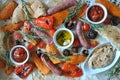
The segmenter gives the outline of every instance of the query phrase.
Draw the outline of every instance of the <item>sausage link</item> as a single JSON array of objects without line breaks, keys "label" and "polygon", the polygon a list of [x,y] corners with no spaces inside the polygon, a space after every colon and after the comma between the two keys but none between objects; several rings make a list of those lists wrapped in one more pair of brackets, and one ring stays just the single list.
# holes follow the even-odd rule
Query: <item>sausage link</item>
[{"label": "sausage link", "polygon": [[49,9],[48,8],[47,14],[50,15],[52,14],[63,10],[73,6],[76,5],[76,0],[67,0],[58,5]]},{"label": "sausage link", "polygon": [[60,68],[54,64],[53,63],[46,54],[42,54],[41,57],[41,59],[47,66],[52,72],[58,74],[59,75],[63,75],[63,71],[60,69],[62,68]]},{"label": "sausage link", "polygon": [[91,47],[90,43],[89,43],[85,37],[85,36],[82,29],[83,25],[83,22],[79,21],[78,21],[76,29],[79,40],[82,46],[88,49]]}]

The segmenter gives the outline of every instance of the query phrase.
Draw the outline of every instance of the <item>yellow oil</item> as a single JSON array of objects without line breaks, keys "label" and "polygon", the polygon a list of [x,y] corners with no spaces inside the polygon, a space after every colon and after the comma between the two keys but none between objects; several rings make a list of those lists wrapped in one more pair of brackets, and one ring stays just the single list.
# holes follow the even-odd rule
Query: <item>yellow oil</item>
[{"label": "yellow oil", "polygon": [[64,31],[61,31],[57,34],[56,39],[57,43],[62,46],[65,46],[63,44],[66,40],[70,40],[71,42],[71,35],[68,31],[62,30]]}]

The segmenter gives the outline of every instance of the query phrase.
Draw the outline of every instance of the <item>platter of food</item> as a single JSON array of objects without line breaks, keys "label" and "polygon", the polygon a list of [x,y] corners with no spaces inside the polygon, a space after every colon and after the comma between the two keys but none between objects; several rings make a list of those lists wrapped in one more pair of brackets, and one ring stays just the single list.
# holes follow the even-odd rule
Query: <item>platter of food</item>
[{"label": "platter of food", "polygon": [[[120,17],[119,13],[120,9],[119,5],[107,0],[2,0],[0,3],[0,65],[0,71],[3,73],[0,73],[0,80],[54,80],[82,80],[81,77],[86,74],[93,75],[97,75],[97,74],[108,70],[115,66],[120,56],[120,28],[118,28],[120,21]],[[91,78],[90,80],[95,80]],[[109,7],[112,6],[112,8]]]}]

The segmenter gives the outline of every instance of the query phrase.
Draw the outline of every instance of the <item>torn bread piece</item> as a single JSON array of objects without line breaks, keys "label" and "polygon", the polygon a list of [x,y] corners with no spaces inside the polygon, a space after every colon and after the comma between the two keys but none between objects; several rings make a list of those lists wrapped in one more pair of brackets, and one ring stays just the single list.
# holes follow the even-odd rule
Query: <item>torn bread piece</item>
[{"label": "torn bread piece", "polygon": [[103,30],[100,30],[98,31],[100,35],[106,39],[107,41],[111,42],[112,45],[118,50],[120,50],[120,30],[117,26],[113,26],[109,25],[107,26],[105,26]]},{"label": "torn bread piece", "polygon": [[[29,12],[31,17],[34,18],[38,18],[40,16],[45,16],[46,14],[46,9],[41,0],[32,0],[28,1],[26,0],[27,4],[28,4],[27,7],[27,8]],[[18,22],[26,20],[24,10],[22,6],[22,4],[19,4],[17,8],[14,10],[12,18],[12,23],[18,23]]]}]

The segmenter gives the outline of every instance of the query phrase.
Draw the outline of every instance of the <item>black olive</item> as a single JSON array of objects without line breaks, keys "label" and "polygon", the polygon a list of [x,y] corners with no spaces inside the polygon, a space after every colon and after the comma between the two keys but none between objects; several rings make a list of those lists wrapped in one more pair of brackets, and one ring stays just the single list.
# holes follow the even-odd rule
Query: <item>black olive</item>
[{"label": "black olive", "polygon": [[89,54],[89,51],[87,50],[83,50],[82,53],[86,56],[90,55]]},{"label": "black olive", "polygon": [[35,55],[38,57],[40,57],[42,53],[41,49],[37,49],[39,50],[36,50]]},{"label": "black olive", "polygon": [[23,44],[27,41],[23,39],[19,40],[15,40],[15,45],[25,45]]},{"label": "black olive", "polygon": [[72,52],[77,53],[78,53],[79,49],[78,47],[72,47]]},{"label": "black olive", "polygon": [[111,22],[110,23],[115,26],[117,26],[120,22],[120,18],[114,16],[112,17],[111,18]]},{"label": "black olive", "polygon": [[21,41],[17,40],[15,40],[15,45],[22,45]]},{"label": "black olive", "polygon": [[86,33],[86,37],[89,39],[95,39],[97,37],[98,33],[94,30],[90,29],[92,30],[90,30],[87,32]]},{"label": "black olive", "polygon": [[64,25],[65,27],[71,30],[72,29],[75,27],[76,23],[77,22],[73,21],[70,20],[69,22],[65,22]]},{"label": "black olive", "polygon": [[70,53],[70,50],[66,49],[63,51],[63,55],[65,56],[69,56],[73,54]]}]

